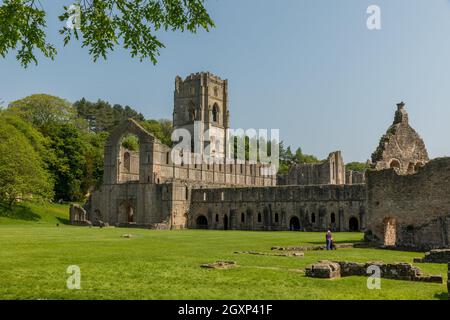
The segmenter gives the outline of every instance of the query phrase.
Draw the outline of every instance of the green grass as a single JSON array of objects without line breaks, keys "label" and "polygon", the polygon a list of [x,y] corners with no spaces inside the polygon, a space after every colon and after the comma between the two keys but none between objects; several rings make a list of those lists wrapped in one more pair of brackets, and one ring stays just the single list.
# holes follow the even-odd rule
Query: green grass
[{"label": "green grass", "polygon": [[[337,280],[325,280],[308,278],[301,272],[307,264],[323,259],[358,261],[412,262],[420,253],[372,249],[342,249],[335,251],[307,251],[304,258],[259,256],[236,254],[232,252],[250,250],[269,252],[272,246],[311,245],[323,242],[324,233],[280,232],[211,231],[205,230],[159,231],[136,229],[75,227],[64,224],[68,218],[68,206],[50,205],[45,206],[26,204],[19,207],[15,214],[5,217],[5,212],[0,212],[0,299],[445,299],[446,285],[382,279],[381,290],[367,290],[365,277],[350,277]],[[66,288],[66,270],[69,265],[78,265],[81,269],[81,290],[70,290]],[[222,270],[201,269],[199,265],[218,260],[234,260],[240,266],[234,269]],[[419,264],[425,273],[446,274],[448,268],[443,264]],[[335,238],[340,242],[361,241],[362,233],[335,233]],[[120,237],[126,232],[136,236],[129,239]]]}]

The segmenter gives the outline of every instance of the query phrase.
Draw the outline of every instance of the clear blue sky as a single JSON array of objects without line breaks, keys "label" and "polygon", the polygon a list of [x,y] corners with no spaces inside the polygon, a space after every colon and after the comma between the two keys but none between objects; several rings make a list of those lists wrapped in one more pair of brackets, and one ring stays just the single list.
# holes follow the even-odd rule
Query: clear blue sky
[{"label": "clear blue sky", "polygon": [[[381,136],[392,122],[396,103],[402,100],[406,102],[411,124],[424,139],[431,157],[450,155],[450,2],[446,0],[326,0],[207,0],[206,5],[217,26],[210,33],[202,32],[195,35],[178,33],[164,33],[160,35],[166,46],[162,51],[157,65],[132,59],[126,51],[118,49],[105,61],[93,63],[87,52],[76,43],[63,48],[62,40],[57,31],[61,25],[57,18],[65,1],[42,1],[49,12],[48,32],[50,41],[57,45],[59,52],[55,61],[40,60],[40,65],[22,69],[11,53],[6,59],[0,59],[0,96],[6,103],[33,93],[47,93],[63,97],[72,102],[84,96],[90,100],[104,99],[113,103],[128,104],[150,118],[171,118],[174,81],[176,74],[184,77],[193,72],[210,71],[229,80],[231,124],[235,128],[279,128],[282,140],[294,147],[301,146],[304,152],[324,158],[332,151],[342,149],[345,161],[366,161],[375,149]],[[371,3],[381,7],[382,30],[370,32],[366,27],[366,9]]]}]

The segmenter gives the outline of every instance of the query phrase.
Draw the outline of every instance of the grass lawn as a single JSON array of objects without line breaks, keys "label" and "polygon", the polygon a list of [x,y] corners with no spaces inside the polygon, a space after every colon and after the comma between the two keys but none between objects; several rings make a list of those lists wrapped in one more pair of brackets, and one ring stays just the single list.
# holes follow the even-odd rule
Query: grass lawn
[{"label": "grass lawn", "polygon": [[[195,230],[171,231],[158,231],[138,229],[76,227],[67,225],[68,207],[63,205],[48,205],[44,206],[24,204],[6,218],[4,210],[0,212],[0,299],[446,299],[447,285],[382,279],[381,290],[367,290],[365,277],[350,277],[337,280],[326,280],[307,278],[301,272],[307,264],[323,259],[358,261],[412,262],[413,258],[423,255],[419,253],[373,249],[342,249],[335,251],[306,251],[304,257],[277,257],[236,254],[232,252],[250,250],[269,252],[272,246],[283,245],[312,245],[324,242],[324,233],[221,231]],[[81,290],[66,289],[66,270],[69,265],[78,265],[81,269]],[[234,260],[240,266],[234,269],[222,270],[201,269],[199,265],[218,260]],[[425,273],[447,275],[447,267],[443,264],[418,264]],[[336,242],[356,242],[362,239],[362,233],[335,233]],[[133,234],[134,238],[121,238],[124,233]]]}]

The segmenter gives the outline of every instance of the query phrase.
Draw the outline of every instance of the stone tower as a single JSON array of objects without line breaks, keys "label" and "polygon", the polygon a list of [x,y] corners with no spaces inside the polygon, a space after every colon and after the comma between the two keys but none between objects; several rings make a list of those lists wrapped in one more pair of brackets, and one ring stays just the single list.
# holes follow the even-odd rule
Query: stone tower
[{"label": "stone tower", "polygon": [[429,161],[428,154],[424,142],[417,132],[410,126],[407,112],[405,108],[405,104],[402,102],[398,104],[393,123],[382,137],[378,147],[372,155],[372,168],[379,170],[393,168],[399,174],[412,174]]},{"label": "stone tower", "polygon": [[[173,121],[174,129],[185,129],[191,133],[191,152],[199,153],[208,156],[225,158],[226,133],[229,123],[228,98],[228,82],[208,72],[202,72],[189,75],[185,80],[177,76],[175,80]],[[196,145],[193,144],[195,139]]]}]

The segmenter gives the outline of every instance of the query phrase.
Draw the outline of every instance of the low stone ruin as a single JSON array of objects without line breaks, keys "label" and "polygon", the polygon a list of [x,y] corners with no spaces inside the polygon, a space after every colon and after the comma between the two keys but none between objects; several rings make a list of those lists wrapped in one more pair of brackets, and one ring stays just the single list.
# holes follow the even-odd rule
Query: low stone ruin
[{"label": "low stone ruin", "polygon": [[276,254],[278,253],[272,254],[273,253],[268,253],[252,251],[236,251],[235,254],[248,254],[253,255],[270,256],[289,257],[303,257],[305,253],[301,252],[297,252],[283,253]]},{"label": "low stone ruin", "polygon": [[77,204],[70,204],[70,208],[69,212],[70,216],[70,224],[74,225],[83,226],[92,226],[91,222],[87,219],[87,215],[86,211],[81,205]]},{"label": "low stone ruin", "polygon": [[320,261],[307,267],[306,266],[305,273],[307,277],[332,279],[341,277],[341,269],[339,263],[328,261]]},{"label": "low stone ruin", "polygon": [[435,249],[428,252],[426,252],[424,258],[415,258],[414,261],[416,263],[450,263],[450,249]]},{"label": "low stone ruin", "polygon": [[227,269],[236,267],[237,265],[235,261],[215,261],[217,262],[207,264],[203,264],[202,263],[201,268],[216,269]]},{"label": "low stone ruin", "polygon": [[[315,245],[313,246],[293,246],[287,247],[275,246],[271,248],[271,250],[290,251],[312,251],[325,250],[327,246],[323,245]],[[335,247],[338,249],[350,248],[354,248],[355,245],[351,243],[344,243],[340,244],[335,244]]]},{"label": "low stone ruin", "polygon": [[306,276],[318,278],[337,278],[351,276],[366,276],[370,275],[367,271],[370,266],[379,266],[381,273],[381,277],[384,278],[399,280],[428,282],[437,283],[443,283],[443,277],[440,275],[424,275],[420,269],[408,263],[394,263],[372,262],[363,263],[342,261],[320,261],[309,266],[305,270]]}]

